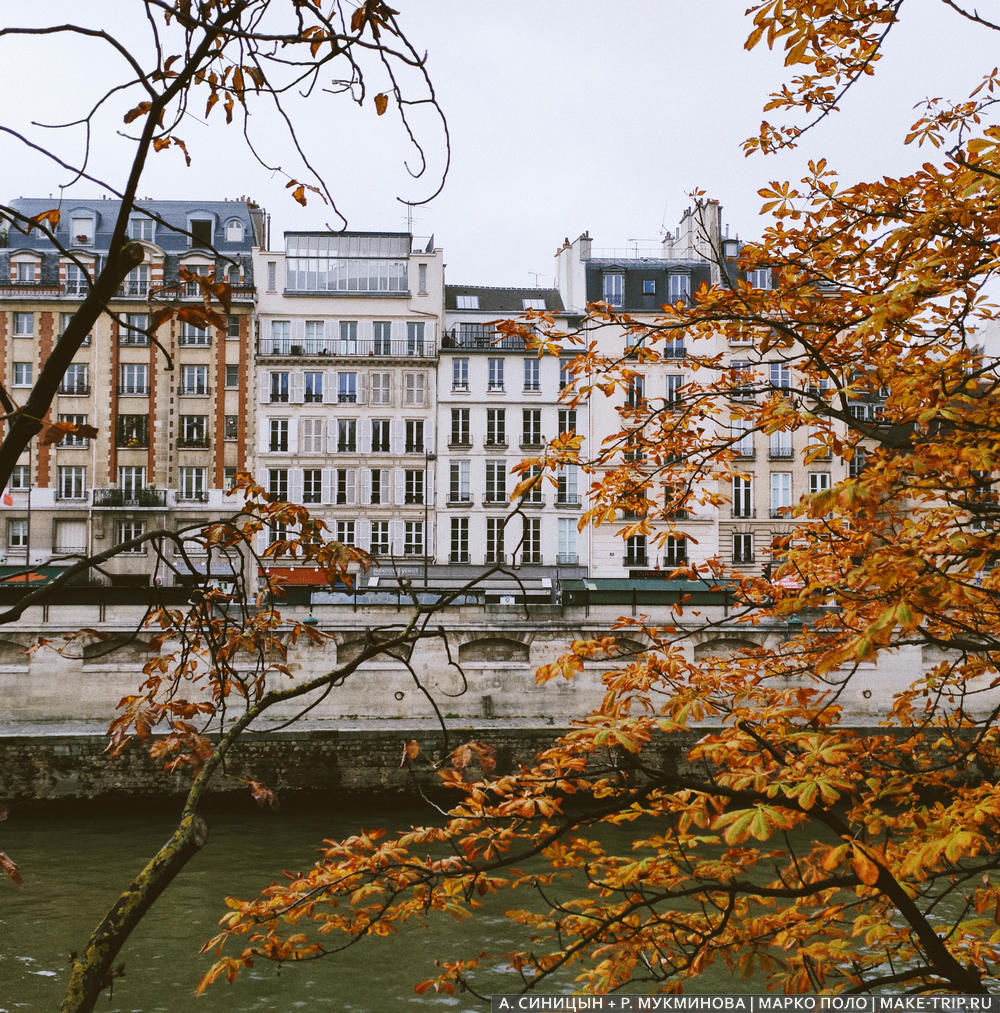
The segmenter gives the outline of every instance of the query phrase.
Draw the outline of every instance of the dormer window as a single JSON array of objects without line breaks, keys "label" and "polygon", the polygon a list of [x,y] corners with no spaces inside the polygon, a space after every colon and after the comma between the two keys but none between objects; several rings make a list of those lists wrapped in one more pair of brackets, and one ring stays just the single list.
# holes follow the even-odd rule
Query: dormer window
[{"label": "dormer window", "polygon": [[243,223],[238,219],[231,219],[226,223],[225,237],[227,242],[239,243],[243,241],[244,233]]},{"label": "dormer window", "polygon": [[679,301],[688,301],[690,298],[690,276],[687,274],[670,274],[668,280],[668,285],[669,299],[670,303],[675,303]]},{"label": "dormer window", "polygon": [[479,310],[479,299],[478,295],[458,295],[456,298],[456,308],[460,310]]},{"label": "dormer window", "polygon": [[544,298],[522,298],[522,308],[525,310],[543,310],[546,308]]},{"label": "dormer window", "polygon": [[191,246],[196,247],[206,247],[212,245],[213,233],[213,223],[211,219],[199,219],[195,218],[190,220],[189,225],[189,230],[191,234]]},{"label": "dormer window", "polygon": [[37,265],[33,262],[19,262],[15,265],[16,269],[16,281],[20,284],[33,284],[37,279]]},{"label": "dormer window", "polygon": [[94,244],[95,229],[93,216],[72,216],[70,220],[70,229],[72,240],[75,245],[90,246]]},{"label": "dormer window", "polygon": [[610,307],[622,307],[624,303],[624,274],[620,272],[604,273],[602,280],[602,298]]},{"label": "dormer window", "polygon": [[728,260],[734,260],[738,257],[739,251],[739,242],[736,240],[725,240],[722,244],[723,257]]},{"label": "dormer window", "polygon": [[154,236],[154,223],[152,219],[143,216],[131,218],[129,222],[129,236],[134,240],[139,240],[152,241]]}]

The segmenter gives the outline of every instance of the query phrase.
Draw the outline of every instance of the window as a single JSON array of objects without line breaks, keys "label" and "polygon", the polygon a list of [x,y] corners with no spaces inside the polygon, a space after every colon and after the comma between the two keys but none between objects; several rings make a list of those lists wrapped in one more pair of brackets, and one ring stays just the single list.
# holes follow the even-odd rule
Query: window
[{"label": "window", "polygon": [[15,337],[20,336],[29,336],[33,335],[34,329],[34,314],[29,312],[15,312],[13,315],[14,319],[13,324],[13,334]]},{"label": "window", "polygon": [[411,321],[407,323],[407,355],[412,356],[420,356],[424,354],[424,340],[425,326],[424,322],[415,322]]},{"label": "window", "polygon": [[[124,543],[143,536],[145,532],[145,523],[139,520],[129,519],[116,521],[115,534],[116,544],[120,545]],[[131,554],[143,554],[146,550],[144,544],[141,543],[120,551]]]},{"label": "window", "polygon": [[268,291],[276,291],[276,279],[277,265],[275,261],[268,261],[266,267],[266,283]]},{"label": "window", "polygon": [[345,355],[356,355],[358,350],[357,340],[358,326],[357,321],[341,321],[339,325],[340,343],[340,354]]},{"label": "window", "polygon": [[831,489],[831,477],[829,472],[810,472],[808,476],[808,483],[809,493],[816,493]]},{"label": "window", "polygon": [[667,406],[676,408],[680,405],[682,397],[681,390],[683,382],[683,376],[680,374],[668,374],[666,377],[666,396],[665,400]]},{"label": "window", "polygon": [[388,521],[371,521],[370,552],[374,555],[389,555],[391,550],[390,545],[390,529]]},{"label": "window", "polygon": [[645,406],[644,382],[644,377],[640,376],[634,376],[629,378],[626,392],[626,403],[629,408],[634,409],[638,409]]},{"label": "window", "polygon": [[[338,403],[348,403],[353,404],[358,402],[357,372],[340,372],[338,375]],[[318,376],[321,374],[314,374],[313,375]]]},{"label": "window", "polygon": [[370,404],[388,405],[392,403],[391,392],[391,374],[384,372],[375,372],[370,374]]},{"label": "window", "polygon": [[268,493],[272,501],[280,501],[287,500],[288,494],[289,482],[288,469],[282,468],[272,468],[268,470]]},{"label": "window", "polygon": [[234,489],[236,485],[237,469],[235,466],[224,466],[224,489],[227,491]]},{"label": "window", "polygon": [[753,476],[740,474],[732,476],[732,516],[745,518],[754,517],[753,494]]},{"label": "window", "polygon": [[30,467],[26,464],[18,464],[13,467],[9,487],[10,491],[27,491],[30,487]]},{"label": "window", "polygon": [[94,239],[94,220],[92,216],[73,216],[70,221],[70,229],[72,240],[76,245],[93,245]]},{"label": "window", "polygon": [[730,393],[733,398],[741,399],[752,398],[754,393],[753,387],[748,384],[755,381],[752,362],[735,360],[730,363],[730,368],[733,372],[733,381],[734,385]]},{"label": "window", "polygon": [[427,263],[420,263],[418,266],[418,295],[427,295]]},{"label": "window", "polygon": [[19,361],[13,363],[13,387],[31,387],[33,382],[33,364],[30,362]]},{"label": "window", "polygon": [[687,539],[681,535],[670,535],[665,539],[664,547],[663,566],[672,568],[680,566],[687,562]]},{"label": "window", "polygon": [[187,321],[182,321],[180,330],[179,345],[186,347],[207,347],[210,343],[209,330],[204,327],[199,327]]},{"label": "window", "polygon": [[531,392],[535,392],[540,391],[540,360],[537,358],[525,358],[523,361],[524,377],[524,391]]},{"label": "window", "polygon": [[417,469],[406,469],[404,472],[404,502],[407,504],[420,504],[424,503],[424,471]]},{"label": "window", "polygon": [[57,470],[57,483],[56,498],[62,500],[82,500],[87,498],[86,466],[73,465],[71,466],[59,466]]},{"label": "window", "polygon": [[369,469],[369,502],[373,505],[381,505],[390,503],[389,490],[389,480],[391,472],[387,469]]},{"label": "window", "polygon": [[180,420],[180,434],[179,443],[180,447],[199,448],[208,447],[208,418],[204,415],[181,415]]},{"label": "window", "polygon": [[269,452],[288,452],[289,448],[288,430],[289,420],[285,419],[269,419],[269,433],[268,448]]},{"label": "window", "polygon": [[751,287],[759,289],[771,289],[771,272],[770,268],[756,268],[747,272],[746,278]]},{"label": "window", "polygon": [[207,500],[206,481],[206,468],[185,466],[179,468],[179,481],[178,498],[183,500],[196,501],[203,501]]},{"label": "window", "polygon": [[132,217],[129,222],[129,237],[136,240],[152,241],[154,237],[154,224],[153,220],[147,217]]},{"label": "window", "polygon": [[309,468],[303,470],[303,486],[302,501],[306,504],[319,504],[322,500],[322,469]]},{"label": "window", "polygon": [[732,419],[731,424],[731,437],[733,441],[731,447],[734,456],[745,458],[753,458],[755,454],[753,434],[750,421],[745,419]]},{"label": "window", "polygon": [[557,471],[557,490],[556,503],[563,505],[579,505],[578,478],[578,469],[576,464],[560,465]]},{"label": "window", "polygon": [[15,265],[16,269],[16,282],[19,284],[33,284],[36,280],[36,264],[33,262],[20,262]]},{"label": "window", "polygon": [[224,415],[224,440],[228,442],[238,441],[239,436],[239,415]]},{"label": "window", "polygon": [[300,444],[300,451],[305,454],[319,454],[324,452],[324,436],[325,420],[321,418],[302,418],[302,438]]},{"label": "window", "polygon": [[522,310],[545,310],[546,308],[545,299],[541,297],[530,297],[526,298],[522,298]]},{"label": "window", "polygon": [[281,522],[271,522],[265,527],[268,543],[268,545],[286,541],[288,537],[288,528],[286,524]]},{"label": "window", "polygon": [[542,493],[542,469],[537,465],[532,467],[522,476],[526,479],[534,479],[532,485],[528,487],[522,496],[522,503],[539,505],[543,502]]},{"label": "window", "polygon": [[541,409],[522,409],[522,435],[521,444],[522,448],[542,446],[542,441]]},{"label": "window", "polygon": [[541,549],[541,517],[523,517],[521,559],[523,564],[540,564],[542,560]]},{"label": "window", "polygon": [[774,432],[770,435],[769,446],[769,458],[773,460],[784,459],[789,459],[793,456],[792,441],[792,436],[791,432],[784,430]]},{"label": "window", "polygon": [[208,394],[208,365],[184,365],[181,369],[181,387],[179,393],[183,395],[195,395],[204,396]]},{"label": "window", "polygon": [[643,295],[655,295],[656,291],[656,283],[655,279],[643,279],[642,284],[642,291]]},{"label": "window", "polygon": [[573,380],[573,375],[571,367],[571,362],[568,360],[560,360],[559,371],[559,390],[562,391],[572,384]]},{"label": "window", "polygon": [[118,466],[118,484],[122,499],[124,505],[139,501],[146,484],[146,466]]},{"label": "window", "polygon": [[452,391],[469,391],[469,358],[457,357],[452,360]]},{"label": "window", "polygon": [[866,462],[866,453],[864,449],[860,447],[856,447],[854,451],[854,455],[849,464],[849,477],[853,479],[859,478],[864,469]]},{"label": "window", "polygon": [[668,276],[668,302],[673,303],[680,301],[688,302],[690,298],[690,274],[673,273]]},{"label": "window", "polygon": [[466,447],[471,445],[470,428],[470,410],[466,408],[452,408],[451,413],[450,447]]},{"label": "window", "polygon": [[226,339],[240,339],[240,316],[229,313],[226,317]]},{"label": "window", "polygon": [[89,365],[85,364],[73,363],[68,366],[64,375],[60,389],[60,393],[74,395],[88,395],[90,390],[89,379]]},{"label": "window", "polygon": [[371,425],[371,453],[388,453],[390,449],[390,420],[386,419],[373,419]]},{"label": "window", "polygon": [[127,273],[120,290],[122,295],[144,297],[149,293],[149,266],[145,264],[140,264]]},{"label": "window", "polygon": [[754,559],[753,544],[753,535],[750,533],[734,533],[732,544],[732,560],[734,564],[741,564],[752,563]]},{"label": "window", "polygon": [[352,520],[338,520],[336,523],[335,532],[336,540],[342,544],[352,546],[355,544],[356,526],[356,522]]},{"label": "window", "polygon": [[337,453],[357,453],[357,420],[353,419],[337,419]]},{"label": "window", "polygon": [[487,517],[486,522],[486,538],[485,563],[502,563],[504,559],[504,537],[505,517]]},{"label": "window", "polygon": [[426,377],[424,373],[414,373],[408,372],[403,374],[404,388],[404,405],[412,405],[416,406],[425,404],[426,381]]},{"label": "window", "polygon": [[501,358],[491,358],[488,359],[488,382],[487,389],[490,391],[503,391],[504,387],[504,360]]},{"label": "window", "polygon": [[403,547],[404,555],[423,555],[424,551],[424,526],[422,521],[406,521],[404,524],[404,545]]},{"label": "window", "polygon": [[769,378],[771,386],[779,389],[786,390],[791,388],[790,367],[784,363],[771,363],[769,366]]},{"label": "window", "polygon": [[449,560],[453,563],[464,563],[469,561],[469,517],[452,517],[450,521],[450,547]]},{"label": "window", "polygon": [[225,235],[226,241],[236,243],[242,242],[244,233],[244,228],[242,222],[237,219],[232,219],[226,223]]},{"label": "window", "polygon": [[578,532],[575,519],[563,517],[558,519],[558,546],[557,563],[561,565],[574,565],[578,563],[577,546],[577,536]]},{"label": "window", "polygon": [[148,328],[150,323],[147,313],[128,313],[123,315],[119,325],[118,340],[119,344],[125,346],[149,346]]},{"label": "window", "polygon": [[235,364],[227,364],[225,367],[225,387],[228,389],[234,389],[239,387],[239,366]]},{"label": "window", "polygon": [[269,403],[287,403],[289,400],[289,372],[278,372],[272,371],[269,375]]},{"label": "window", "polygon": [[621,273],[604,273],[602,281],[602,299],[611,307],[622,307],[624,304],[624,275]]},{"label": "window", "polygon": [[425,450],[424,437],[424,420],[420,419],[405,419],[405,453],[423,453]]},{"label": "window", "polygon": [[471,502],[470,471],[470,462],[466,460],[450,461],[449,504],[463,504]]},{"label": "window", "polygon": [[[59,444],[60,447],[73,447],[84,448],[88,446],[88,438],[75,432],[66,432]],[[59,413],[57,422],[77,426],[85,426],[87,423],[87,415],[83,414],[67,414]]]},{"label": "window", "polygon": [[[60,334],[64,334],[69,327],[75,315],[73,312],[62,312],[60,315]],[[83,339],[81,343],[81,347],[90,347],[92,339],[92,334],[87,334]]]},{"label": "window", "polygon": [[80,266],[70,263],[65,266],[65,290],[68,295],[85,295],[89,287],[89,282],[87,274]]},{"label": "window", "polygon": [[356,501],[357,473],[354,469],[335,469],[334,475],[335,483],[334,502],[339,505],[354,505]]},{"label": "window", "polygon": [[506,484],[506,463],[502,460],[488,460],[485,462],[486,472],[485,497],[486,503],[505,503],[507,499]]},{"label": "window", "polygon": [[373,354],[387,356],[391,354],[391,322],[387,321],[375,321],[373,324]]},{"label": "window", "polygon": [[663,342],[662,353],[664,358],[675,360],[684,358],[686,354],[686,349],[683,336],[677,336]]},{"label": "window", "polygon": [[576,432],[577,427],[577,413],[576,409],[559,409],[557,414],[558,422],[558,433],[560,436]]},{"label": "window", "polygon": [[770,476],[771,490],[771,497],[770,516],[775,517],[792,505],[792,474],[787,472],[772,472]]},{"label": "window", "polygon": [[191,247],[205,247],[212,245],[213,231],[213,223],[211,219],[189,219],[190,243]]},{"label": "window", "polygon": [[456,308],[460,310],[479,310],[479,296],[474,294],[470,295],[456,295]]},{"label": "window", "polygon": [[646,535],[635,535],[626,539],[625,550],[624,565],[628,567],[639,567],[648,565]]},{"label": "window", "polygon": [[291,346],[290,337],[291,323],[287,320],[271,320],[271,354],[289,354]]},{"label": "window", "polygon": [[28,545],[28,522],[27,518],[16,518],[8,520],[7,529],[7,546],[8,550],[14,550],[27,549]]},{"label": "window", "polygon": [[182,268],[186,273],[190,280],[186,281],[183,289],[184,295],[191,297],[202,297],[204,291],[201,285],[197,279],[202,278],[207,279],[215,274],[213,270],[209,265],[182,266]]},{"label": "window", "polygon": [[505,409],[493,409],[487,408],[486,413],[487,420],[485,446],[507,446],[505,423]]}]

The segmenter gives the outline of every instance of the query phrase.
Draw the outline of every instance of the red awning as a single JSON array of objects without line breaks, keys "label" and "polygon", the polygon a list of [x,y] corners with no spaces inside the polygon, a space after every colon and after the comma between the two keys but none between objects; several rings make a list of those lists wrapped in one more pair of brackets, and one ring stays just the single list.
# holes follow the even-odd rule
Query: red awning
[{"label": "red awning", "polygon": [[328,586],[329,582],[324,570],[312,567],[289,567],[269,566],[261,572],[281,580],[287,585],[310,586]]}]

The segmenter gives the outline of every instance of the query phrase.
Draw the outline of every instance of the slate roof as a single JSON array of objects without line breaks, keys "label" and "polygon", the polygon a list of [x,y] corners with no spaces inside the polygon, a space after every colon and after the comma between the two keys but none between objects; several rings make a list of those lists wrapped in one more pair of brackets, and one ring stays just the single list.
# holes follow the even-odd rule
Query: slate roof
[{"label": "slate roof", "polygon": [[[478,311],[495,314],[502,313],[520,313],[524,311],[523,300],[527,299],[544,300],[545,310],[558,313],[565,311],[559,291],[552,288],[515,288],[468,285],[445,285],[445,310],[457,311],[457,296],[474,295],[479,297]],[[464,309],[459,312],[476,312]]]}]

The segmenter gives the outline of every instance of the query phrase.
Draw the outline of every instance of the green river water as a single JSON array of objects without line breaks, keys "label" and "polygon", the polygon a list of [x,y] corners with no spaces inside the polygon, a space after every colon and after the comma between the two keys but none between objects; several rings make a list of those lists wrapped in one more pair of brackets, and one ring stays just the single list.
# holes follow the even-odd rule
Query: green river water
[{"label": "green river water", "polygon": [[[482,1010],[469,996],[415,995],[413,984],[435,974],[434,958],[474,955],[481,947],[502,953],[515,943],[501,914],[505,906],[522,906],[525,900],[502,897],[470,924],[438,918],[427,928],[411,925],[392,938],[365,940],[338,956],[282,968],[264,962],[231,985],[222,980],[198,1000],[193,992],[210,959],[197,955],[201,944],[213,935],[227,895],[249,897],[285,869],[300,870],[311,865],[322,838],[347,835],[362,827],[404,826],[429,820],[428,811],[414,808],[359,810],[329,800],[276,813],[255,810],[223,811],[209,816],[210,842],[183,871],[137,929],[117,960],[125,963],[125,975],[97,1005],[99,1013],[231,1013],[313,1011]],[[165,803],[160,811],[117,809],[57,814],[14,810],[0,828],[0,847],[19,863],[26,888],[0,881],[0,1013],[54,1013],[59,1007],[66,979],[69,952],[80,947],[120,890],[170,832],[173,803]],[[518,982],[498,965],[492,990],[516,991]],[[704,982],[704,991],[749,991],[745,982]]]}]

